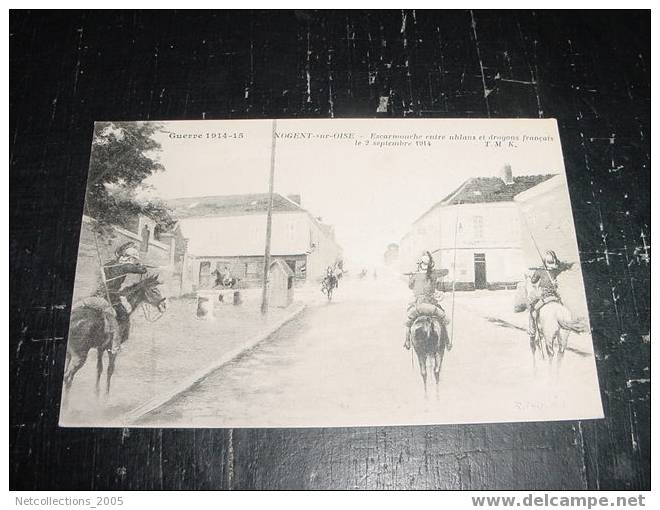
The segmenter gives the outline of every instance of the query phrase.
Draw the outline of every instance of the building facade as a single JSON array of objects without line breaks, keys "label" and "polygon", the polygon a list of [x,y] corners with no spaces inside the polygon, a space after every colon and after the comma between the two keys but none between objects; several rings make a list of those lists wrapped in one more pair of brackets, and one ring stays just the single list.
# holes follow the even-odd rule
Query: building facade
[{"label": "building facade", "polygon": [[427,250],[433,254],[437,268],[447,269],[448,273],[443,282],[444,287],[450,287],[456,281],[456,288],[464,290],[513,287],[522,277],[525,267],[523,252],[520,216],[515,196],[549,179],[551,175],[513,176],[510,167],[505,167],[501,177],[478,177],[469,179],[444,199],[436,204],[415,221],[400,243],[400,267],[403,272],[414,271],[421,254]]},{"label": "building facade", "polygon": [[[187,279],[190,287],[189,291],[212,286],[215,280],[214,271],[229,271],[232,276],[240,278],[244,286],[255,286],[260,284],[263,278],[268,200],[268,194],[238,195],[177,199],[168,202],[178,220],[178,224],[188,243]],[[322,276],[326,268],[341,259],[342,251],[335,239],[333,230],[300,206],[296,196],[290,198],[274,194],[270,252],[272,258],[281,260],[288,265],[298,282],[316,280]]]}]

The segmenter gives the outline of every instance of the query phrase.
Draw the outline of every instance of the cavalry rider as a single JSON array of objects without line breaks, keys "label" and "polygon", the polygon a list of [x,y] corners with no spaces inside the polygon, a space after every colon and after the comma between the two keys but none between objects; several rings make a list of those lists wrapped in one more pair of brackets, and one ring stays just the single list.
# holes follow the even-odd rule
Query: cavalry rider
[{"label": "cavalry rider", "polygon": [[543,256],[543,267],[535,269],[531,275],[526,275],[529,279],[531,284],[535,285],[538,290],[538,293],[530,297],[529,308],[530,313],[528,333],[530,338],[530,342],[535,342],[537,327],[538,312],[544,304],[554,301],[561,303],[561,299],[558,291],[557,276],[564,271],[571,268],[573,264],[560,261],[553,250],[547,250]]},{"label": "cavalry rider", "polygon": [[335,274],[335,270],[334,270],[333,266],[328,266],[326,270],[326,274],[327,286],[330,288],[337,288],[338,286],[338,278]]},{"label": "cavalry rider", "polygon": [[[139,251],[134,243],[128,242],[118,247],[115,252],[116,257],[103,265],[103,278],[93,297],[85,303],[99,309],[104,313],[105,325],[105,331],[111,338],[111,353],[115,354],[119,351],[121,343],[121,334],[119,322],[125,320],[133,309],[127,299],[120,294],[121,288],[128,274],[146,274],[147,268],[139,262]],[[106,302],[109,296],[110,303]]]},{"label": "cavalry rider", "polygon": [[[409,286],[415,294],[415,299],[408,305],[404,347],[405,349],[409,350],[411,346],[410,329],[415,320],[421,315],[428,316],[437,318],[441,324],[448,324],[449,320],[439,303],[440,299],[437,293],[437,280],[433,272],[435,265],[433,258],[430,252],[426,251],[416,265],[419,271],[424,271],[423,280],[421,285],[416,285],[416,277],[418,278],[422,275],[416,274],[412,274],[410,280]],[[451,340],[449,340],[448,349],[452,349]]]}]

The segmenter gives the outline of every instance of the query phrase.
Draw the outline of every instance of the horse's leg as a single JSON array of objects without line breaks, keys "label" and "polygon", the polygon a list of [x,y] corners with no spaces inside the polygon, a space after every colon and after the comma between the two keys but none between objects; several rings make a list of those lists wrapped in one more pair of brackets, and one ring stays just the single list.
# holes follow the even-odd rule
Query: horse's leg
[{"label": "horse's leg", "polygon": [[557,366],[557,370],[559,371],[564,355],[568,342],[568,338],[571,331],[560,328],[557,333],[558,343]]},{"label": "horse's leg", "polygon": [[77,372],[84,364],[86,360],[87,354],[81,355],[74,353],[67,354],[69,359],[65,370],[64,377],[64,389],[66,393],[70,390],[74,377]]},{"label": "horse's leg", "polygon": [[551,342],[551,336],[547,336],[548,332],[547,333],[546,323],[548,322],[544,313],[545,308],[538,311],[537,314],[536,334],[537,342],[537,347],[541,355],[541,358],[544,359],[548,356],[551,356],[551,351],[548,347],[548,338]]},{"label": "horse's leg", "polygon": [[448,337],[445,326],[441,326],[438,333],[438,337],[436,349],[434,353],[434,373],[436,384],[438,384],[443,360],[444,354],[445,349],[448,344]]},{"label": "horse's leg", "polygon": [[69,368],[71,361],[71,353],[69,349],[67,349],[66,354],[65,361],[64,374],[66,374],[69,369]]},{"label": "horse's leg", "polygon": [[533,366],[534,372],[536,369],[536,353],[537,347],[539,340],[538,341],[539,330],[538,326],[535,322],[531,311],[528,318],[529,323],[528,332],[530,349],[532,356]]},{"label": "horse's leg", "polygon": [[68,400],[70,385],[66,383],[66,374],[68,373],[71,360],[71,354],[68,348],[66,354],[64,372],[64,382],[63,386],[62,405],[64,408],[68,407]]},{"label": "horse's leg", "polygon": [[532,335],[529,335],[529,342],[530,350],[531,352],[534,365],[535,367],[536,355],[536,334]]},{"label": "horse's leg", "polygon": [[427,390],[427,369],[426,356],[427,355],[418,353],[418,358],[420,369],[420,373],[423,380],[425,394]]},{"label": "horse's leg", "polygon": [[100,381],[103,370],[103,354],[104,350],[101,348],[97,348],[97,372],[96,377],[95,392],[97,397],[99,396],[100,388]]},{"label": "horse's leg", "polygon": [[108,354],[108,363],[106,371],[106,395],[109,395],[110,389],[111,378],[114,371],[115,365],[115,360],[118,353],[113,353],[107,350]]},{"label": "horse's leg", "polygon": [[438,351],[434,355],[434,373],[436,384],[438,384],[444,355],[444,348],[440,347]]},{"label": "horse's leg", "polygon": [[558,327],[555,321],[551,321],[549,317],[546,317],[546,319],[540,326],[539,330],[544,340],[544,347],[548,357],[551,362],[554,357],[555,351],[554,342],[558,331]]}]

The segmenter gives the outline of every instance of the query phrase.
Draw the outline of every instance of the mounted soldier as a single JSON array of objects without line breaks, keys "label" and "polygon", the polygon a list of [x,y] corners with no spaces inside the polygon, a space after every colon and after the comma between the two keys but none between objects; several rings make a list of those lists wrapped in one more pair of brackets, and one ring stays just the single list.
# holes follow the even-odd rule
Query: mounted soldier
[{"label": "mounted soldier", "polygon": [[[430,252],[426,251],[417,263],[418,272],[410,274],[409,287],[415,295],[415,299],[407,306],[407,320],[405,324],[405,335],[404,348],[409,350],[411,346],[411,339],[410,337],[411,327],[417,318],[421,316],[426,316],[437,319],[441,325],[448,325],[449,319],[440,304],[442,294],[438,290],[438,274],[443,274],[434,269],[435,263]],[[447,349],[451,349],[451,341],[448,341]]]},{"label": "mounted soldier", "polygon": [[339,287],[338,286],[338,277],[336,273],[336,268],[333,266],[328,266],[326,269],[326,274],[325,278],[327,279],[329,285],[333,288]]},{"label": "mounted soldier", "polygon": [[332,266],[327,266],[325,273],[321,281],[321,292],[327,296],[328,301],[332,300],[333,291],[338,287],[338,277],[336,274],[336,268]]},{"label": "mounted soldier", "polygon": [[560,261],[553,250],[547,250],[542,256],[543,267],[538,268],[534,268],[533,273],[525,275],[537,291],[533,294],[529,294],[529,323],[528,332],[531,344],[535,342],[537,331],[538,312],[546,303],[555,302],[562,303],[558,290],[557,279],[558,275],[571,268],[573,264]]},{"label": "mounted soldier", "polygon": [[92,297],[83,300],[83,305],[100,310],[104,315],[104,330],[111,339],[111,353],[115,354],[119,351],[123,336],[127,333],[121,330],[120,323],[128,323],[127,319],[132,309],[131,305],[121,293],[122,286],[127,276],[131,274],[145,275],[148,269],[139,262],[140,257],[138,247],[131,241],[118,247],[115,252],[115,258],[105,263],[102,268],[101,282]]}]

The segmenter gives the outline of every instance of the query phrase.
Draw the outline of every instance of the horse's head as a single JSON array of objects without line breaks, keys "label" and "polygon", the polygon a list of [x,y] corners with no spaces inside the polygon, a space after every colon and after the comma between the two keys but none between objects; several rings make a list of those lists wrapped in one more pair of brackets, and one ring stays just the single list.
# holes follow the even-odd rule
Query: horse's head
[{"label": "horse's head", "polygon": [[158,279],[158,274],[148,275],[148,276],[139,282],[125,289],[124,294],[129,295],[134,295],[138,296],[138,301],[147,303],[157,308],[159,312],[163,313],[167,307],[167,302],[165,297],[161,293],[157,286],[163,284]]},{"label": "horse's head", "polygon": [[147,303],[157,308],[159,312],[164,313],[167,307],[167,300],[161,293],[157,285],[163,284],[158,279],[158,273],[147,277],[145,280],[144,295]]}]

